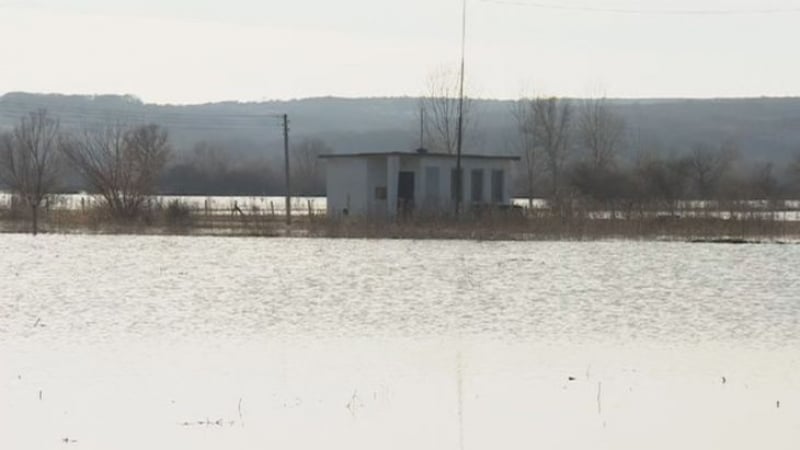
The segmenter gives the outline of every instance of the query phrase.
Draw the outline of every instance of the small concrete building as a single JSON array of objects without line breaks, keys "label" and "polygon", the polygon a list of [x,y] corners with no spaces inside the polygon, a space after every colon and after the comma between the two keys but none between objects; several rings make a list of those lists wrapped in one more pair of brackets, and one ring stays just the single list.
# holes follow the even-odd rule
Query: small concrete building
[{"label": "small concrete building", "polygon": [[[393,217],[399,214],[419,213],[444,214],[453,212],[456,198],[456,155],[419,151],[413,152],[335,154],[320,155],[326,161],[327,211],[329,216],[353,215],[358,216]],[[462,155],[462,203],[464,210],[479,207],[510,205],[510,175],[513,162],[519,160],[517,156]]]}]

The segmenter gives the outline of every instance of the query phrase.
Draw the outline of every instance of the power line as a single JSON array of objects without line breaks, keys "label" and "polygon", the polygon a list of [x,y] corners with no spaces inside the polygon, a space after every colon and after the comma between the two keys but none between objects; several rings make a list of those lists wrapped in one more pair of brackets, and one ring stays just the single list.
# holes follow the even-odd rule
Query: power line
[{"label": "power line", "polygon": [[183,111],[170,107],[152,107],[148,106],[127,108],[116,106],[61,105],[40,103],[7,102],[0,100],[0,112],[5,111],[18,112],[22,114],[26,114],[39,108],[44,108],[51,112],[70,114],[87,114],[105,117],[109,115],[123,115],[166,118],[171,119],[197,119],[210,118],[217,119],[221,118],[233,120],[262,119],[267,115],[275,115],[272,110],[247,112],[218,111],[211,109],[198,109],[194,111]]},{"label": "power line", "polygon": [[771,15],[794,14],[800,13],[800,7],[792,8],[743,9],[644,9],[610,8],[591,7],[574,5],[560,5],[520,0],[477,0],[482,3],[505,5],[570,12],[612,14],[668,16],[733,16],[756,15]]},{"label": "power line", "polygon": [[[196,113],[184,113],[176,111],[150,111],[133,109],[76,107],[55,108],[47,108],[51,114],[65,123],[73,122],[102,124],[114,122],[129,123],[138,123],[153,122],[166,126],[185,129],[189,128],[206,129],[259,129],[271,113],[255,114],[215,112]],[[5,105],[0,101],[0,117],[13,121],[25,116],[38,108],[19,105]]]}]

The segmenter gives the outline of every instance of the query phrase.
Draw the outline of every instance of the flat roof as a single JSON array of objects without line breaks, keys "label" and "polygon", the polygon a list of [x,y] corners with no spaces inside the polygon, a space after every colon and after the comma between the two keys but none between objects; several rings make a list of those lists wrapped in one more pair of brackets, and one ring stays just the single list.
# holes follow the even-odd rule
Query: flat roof
[{"label": "flat roof", "polygon": [[[415,157],[422,158],[426,157],[445,158],[450,158],[455,159],[458,155],[445,153],[421,152],[364,152],[360,153],[325,154],[319,156],[319,158],[327,159],[340,158],[354,158],[377,157],[397,156],[406,157]],[[512,160],[516,161],[520,160],[520,156],[504,155],[465,154],[461,154],[461,159],[483,159],[506,160]]]}]

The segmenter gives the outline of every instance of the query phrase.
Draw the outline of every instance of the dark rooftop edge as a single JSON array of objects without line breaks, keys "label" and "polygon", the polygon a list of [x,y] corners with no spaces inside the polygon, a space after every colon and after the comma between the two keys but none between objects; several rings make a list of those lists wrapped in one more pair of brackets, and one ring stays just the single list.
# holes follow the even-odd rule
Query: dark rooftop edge
[{"label": "dark rooftop edge", "polygon": [[[319,158],[327,159],[340,158],[371,157],[402,156],[407,157],[424,157],[447,158],[455,159],[457,156],[453,154],[425,152],[364,152],[360,153],[327,154],[319,155]],[[462,159],[488,159],[509,160],[520,161],[520,156],[502,155],[488,155],[466,154],[461,154]]]}]

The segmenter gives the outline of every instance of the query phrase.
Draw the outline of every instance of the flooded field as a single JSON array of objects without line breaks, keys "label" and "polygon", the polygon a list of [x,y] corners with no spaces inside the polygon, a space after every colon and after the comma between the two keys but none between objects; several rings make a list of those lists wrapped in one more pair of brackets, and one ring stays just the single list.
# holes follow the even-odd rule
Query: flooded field
[{"label": "flooded field", "polygon": [[[158,205],[165,206],[174,201],[178,201],[196,211],[208,214],[230,214],[237,206],[243,212],[247,213],[268,214],[285,214],[285,197],[273,196],[189,196],[161,195],[150,199],[150,205]],[[99,207],[105,204],[101,196],[88,194],[60,194],[48,199],[44,206],[54,210],[72,210],[77,211]],[[292,215],[305,215],[310,212],[314,214],[324,214],[326,210],[326,197],[318,197],[296,196],[291,198]],[[7,192],[0,191],[0,207],[8,208],[13,204],[12,196]]]},{"label": "flooded field", "polygon": [[332,448],[365,449],[795,449],[800,437],[800,245],[739,246],[617,242],[579,243],[493,243],[425,241],[309,240],[106,236],[43,236],[1,235],[0,252],[0,449],[309,449]]}]

